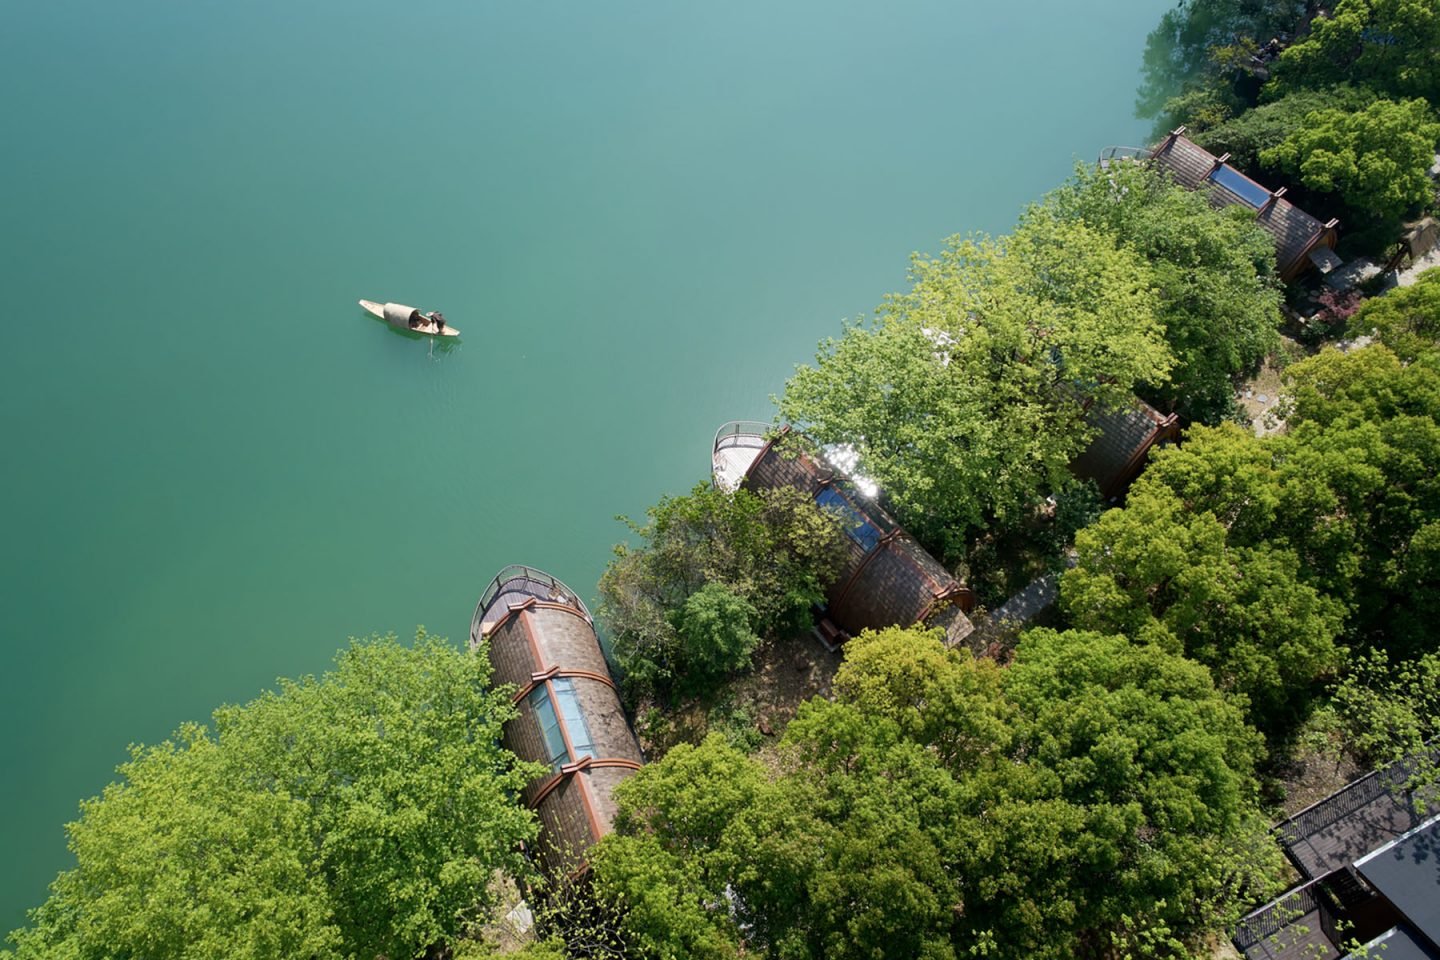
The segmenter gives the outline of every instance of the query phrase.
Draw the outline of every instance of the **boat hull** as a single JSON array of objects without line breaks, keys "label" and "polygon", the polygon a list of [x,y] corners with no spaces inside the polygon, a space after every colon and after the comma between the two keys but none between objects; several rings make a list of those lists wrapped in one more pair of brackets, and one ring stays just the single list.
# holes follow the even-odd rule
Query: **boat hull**
[{"label": "boat hull", "polygon": [[[398,329],[431,337],[458,337],[461,331],[446,324],[438,325],[429,321],[418,327],[412,327],[406,322],[398,318],[415,309],[393,304],[384,304],[362,299],[357,302],[361,307],[374,316],[385,321]],[[394,308],[399,307],[407,312],[403,314],[393,308],[387,312],[387,306]]]}]

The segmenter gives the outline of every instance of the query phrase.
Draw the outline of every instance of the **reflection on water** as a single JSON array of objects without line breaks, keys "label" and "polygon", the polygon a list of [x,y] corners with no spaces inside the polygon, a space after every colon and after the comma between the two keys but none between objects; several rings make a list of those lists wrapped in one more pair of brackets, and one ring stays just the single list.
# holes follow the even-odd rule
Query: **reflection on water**
[{"label": "reflection on water", "polygon": [[1185,0],[1165,14],[1148,37],[1142,60],[1142,80],[1136,95],[1136,117],[1157,120],[1161,128],[1175,121],[1166,105],[1188,91],[1207,84],[1226,85],[1217,51],[1251,43],[1257,47],[1273,37],[1287,35],[1314,13],[1313,5],[1300,0]]},{"label": "reflection on water", "polygon": [[362,311],[365,317],[397,337],[409,340],[429,340],[429,356],[438,357],[447,355],[460,347],[463,336],[442,338],[430,336],[419,332],[394,326],[383,319],[376,317],[372,314]]}]

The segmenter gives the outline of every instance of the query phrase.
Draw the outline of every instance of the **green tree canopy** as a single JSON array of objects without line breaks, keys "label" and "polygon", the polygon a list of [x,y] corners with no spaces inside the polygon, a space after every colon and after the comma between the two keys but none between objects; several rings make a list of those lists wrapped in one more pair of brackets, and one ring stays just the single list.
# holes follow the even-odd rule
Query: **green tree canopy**
[{"label": "green tree canopy", "polygon": [[1339,0],[1330,16],[1313,20],[1309,35],[1283,52],[1276,66],[1272,86],[1278,94],[1348,82],[1366,85],[1385,95],[1424,98],[1440,106],[1440,9],[1430,0]]},{"label": "green tree canopy", "polygon": [[1256,722],[1273,731],[1299,719],[1321,680],[1342,665],[1342,646],[1379,646],[1409,656],[1432,647],[1429,628],[1440,611],[1440,400],[1440,359],[1430,352],[1404,365],[1382,344],[1346,353],[1328,349],[1288,369],[1287,433],[1262,439],[1234,426],[1192,429],[1181,448],[1162,451],[1132,489],[1125,509],[1110,512],[1077,537],[1078,565],[1061,579],[1061,604],[1076,625],[1118,631],[1181,649],[1210,667],[1222,686],[1248,695]]},{"label": "green tree canopy", "polygon": [[1272,37],[1294,32],[1305,16],[1306,3],[1295,0],[1181,0],[1162,15],[1160,22],[1147,39],[1142,64],[1143,81],[1137,95],[1136,112],[1139,117],[1158,118],[1163,130],[1184,122],[1198,128],[1215,124],[1251,105],[1260,88],[1242,68],[1250,56]]},{"label": "green tree canopy", "polygon": [[1373,92],[1347,84],[1341,84],[1333,87],[1297,90],[1271,102],[1259,105],[1208,129],[1194,132],[1191,139],[1215,155],[1230,153],[1230,164],[1259,175],[1262,166],[1260,158],[1262,152],[1274,148],[1303,129],[1310,114],[1326,110],[1359,111],[1377,99]]},{"label": "green tree canopy", "polygon": [[1440,268],[1431,268],[1420,275],[1413,285],[1392,290],[1385,295],[1367,300],[1349,322],[1350,329],[1357,334],[1373,334],[1403,361],[1408,362],[1440,349]]},{"label": "green tree canopy", "polygon": [[157,747],[137,748],[105,794],[82,805],[81,819],[66,828],[77,865],[57,878],[46,903],[31,914],[32,926],[11,936],[19,958],[144,956],[148,958],[414,956],[454,938],[465,921],[487,906],[486,884],[497,867],[519,868],[516,844],[534,836],[533,818],[514,799],[534,772],[498,747],[501,724],[514,713],[504,692],[488,692],[489,668],[485,657],[461,653],[422,632],[410,650],[389,638],[358,643],[340,654],[334,673],[290,682],[245,706],[216,710],[214,734],[191,724]]},{"label": "green tree canopy", "polygon": [[1070,181],[1048,196],[1040,209],[1108,232],[1151,264],[1159,320],[1175,359],[1168,382],[1148,385],[1142,392],[1152,401],[1203,422],[1217,422],[1230,410],[1236,379],[1255,368],[1278,345],[1279,299],[1273,239],[1255,224],[1253,214],[1234,207],[1216,211],[1202,194],[1180,188],[1159,172],[1138,164],[1117,164],[1105,169],[1080,166]]},{"label": "green tree canopy", "polygon": [[1103,956],[1118,947],[1138,956],[1183,956],[1202,930],[1235,912],[1231,885],[1275,866],[1263,843],[1252,848],[1253,783],[1250,773],[1259,742],[1236,707],[1214,689],[1205,670],[1163,650],[1097,634],[1036,631],[1023,638],[1010,669],[944,649],[935,634],[914,628],[865,633],[848,643],[833,700],[804,703],[770,763],[746,757],[718,738],[675,750],[622,786],[617,833],[603,840],[592,859],[597,892],[627,909],[622,924],[634,957],[939,958],[978,955],[1060,958]]},{"label": "green tree canopy", "polygon": [[1434,108],[1422,98],[1403,101],[1377,100],[1357,112],[1329,108],[1306,115],[1304,123],[1276,146],[1260,151],[1261,162],[1295,176],[1310,189],[1338,195],[1351,210],[1371,213],[1381,219],[1397,219],[1410,209],[1424,204],[1434,198],[1434,186],[1428,174],[1440,136],[1440,123],[1436,123]]},{"label": "green tree canopy", "polygon": [[1089,439],[1080,419],[1085,400],[1114,405],[1129,397],[1137,383],[1163,383],[1171,361],[1155,311],[1151,271],[1137,254],[1087,224],[1036,214],[1007,239],[952,240],[938,258],[913,260],[911,291],[888,298],[875,323],[848,327],[840,339],[823,342],[815,365],[797,368],[779,402],[781,413],[822,444],[848,443],[858,452],[858,469],[878,482],[903,523],[925,541],[958,555],[968,543],[967,529],[1015,515],[1070,480],[1067,465]]},{"label": "green tree canopy", "polygon": [[839,565],[844,540],[837,519],[796,489],[724,492],[700,483],[687,496],[666,498],[648,511],[645,525],[630,524],[643,543],[635,547],[619,545],[599,584],[601,618],[613,635],[614,651],[633,693],[665,693],[678,688],[702,686],[747,663],[757,643],[808,629],[811,606],[821,600]]},{"label": "green tree canopy", "polygon": [[1334,675],[1342,660],[1336,641],[1343,627],[1344,604],[1301,580],[1299,559],[1293,551],[1271,544],[1231,545],[1223,522],[1209,511],[1192,512],[1171,492],[1152,484],[1132,491],[1125,509],[1111,511],[1076,537],[1078,564],[1062,576],[1062,605],[1070,621],[1081,628],[1120,632],[1183,653],[1208,666],[1223,687],[1246,695],[1254,722],[1271,731],[1295,722],[1324,678]]},{"label": "green tree canopy", "polygon": [[1336,691],[1335,701],[1347,731],[1347,739],[1364,759],[1377,764],[1399,760],[1422,753],[1424,745],[1440,734],[1440,651],[1432,651],[1414,660],[1393,662],[1383,650],[1374,650],[1361,657]]}]

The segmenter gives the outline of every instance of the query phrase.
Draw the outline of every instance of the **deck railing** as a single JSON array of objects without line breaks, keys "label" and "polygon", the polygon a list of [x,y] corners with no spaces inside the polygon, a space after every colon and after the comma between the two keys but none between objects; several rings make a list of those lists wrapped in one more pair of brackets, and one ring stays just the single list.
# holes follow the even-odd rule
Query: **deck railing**
[{"label": "deck railing", "polygon": [[[1411,779],[1427,760],[1422,755],[1411,759],[1395,762],[1354,781],[1335,793],[1303,809],[1275,826],[1274,833],[1283,844],[1289,845],[1309,836],[1372,803],[1387,793],[1393,795],[1401,803],[1407,802],[1405,795]],[[1437,749],[1431,748],[1430,764],[1437,760]]]},{"label": "deck railing", "polygon": [[1113,161],[1125,159],[1141,159],[1148,158],[1151,152],[1148,148],[1128,146],[1112,145],[1101,150],[1096,164],[1103,168]]},{"label": "deck railing", "polygon": [[[1257,956],[1284,957],[1290,944],[1281,942],[1278,938],[1282,932],[1310,917],[1312,923],[1318,924],[1318,930],[1308,929],[1303,933],[1321,933],[1333,944],[1337,943],[1340,933],[1335,907],[1319,880],[1313,880],[1282,895],[1275,900],[1244,917],[1237,926],[1232,942],[1241,953],[1249,957],[1256,946],[1265,945]],[[1306,955],[1302,950],[1297,959]]]},{"label": "deck railing", "polygon": [[526,594],[540,600],[572,604],[579,609],[588,621],[593,622],[590,612],[578,595],[560,580],[538,569],[523,565],[511,565],[502,569],[483,591],[472,618],[471,643],[477,642],[491,607],[502,594]]},{"label": "deck railing", "polygon": [[738,420],[727,422],[716,432],[711,452],[717,452],[724,446],[737,446],[742,438],[759,440],[762,445],[767,436],[775,430],[774,424],[757,421]]}]

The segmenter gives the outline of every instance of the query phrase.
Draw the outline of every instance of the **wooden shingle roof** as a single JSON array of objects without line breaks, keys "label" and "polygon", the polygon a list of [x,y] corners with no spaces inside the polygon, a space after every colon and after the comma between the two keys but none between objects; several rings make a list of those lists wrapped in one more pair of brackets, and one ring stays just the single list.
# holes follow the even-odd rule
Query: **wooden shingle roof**
[{"label": "wooden shingle roof", "polygon": [[848,635],[864,630],[921,623],[944,628],[948,645],[955,646],[975,630],[965,613],[974,607],[974,592],[959,582],[875,501],[863,495],[844,474],[820,460],[804,437],[786,428],[765,446],[746,472],[742,486],[752,490],[786,486],[798,489],[828,509],[839,511],[847,531],[845,559],[827,594],[827,616]]},{"label": "wooden shingle roof", "polygon": [[1169,172],[1178,184],[1192,190],[1204,189],[1215,207],[1242,206],[1256,211],[1257,223],[1271,234],[1276,246],[1278,272],[1282,280],[1292,280],[1309,267],[1309,252],[1319,246],[1333,248],[1337,242],[1336,220],[1323,223],[1283,198],[1284,188],[1272,191],[1225,163],[1228,155],[1217,157],[1184,136],[1182,126],[1169,135],[1150,152],[1151,161]]},{"label": "wooden shingle roof", "polygon": [[1086,423],[1098,432],[1089,445],[1070,465],[1071,471],[1080,478],[1094,480],[1103,498],[1109,499],[1124,493],[1143,467],[1148,452],[1157,444],[1175,439],[1179,434],[1178,418],[1175,414],[1163,415],[1137,398],[1131,404],[1114,409],[1092,406],[1085,416]]}]

